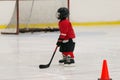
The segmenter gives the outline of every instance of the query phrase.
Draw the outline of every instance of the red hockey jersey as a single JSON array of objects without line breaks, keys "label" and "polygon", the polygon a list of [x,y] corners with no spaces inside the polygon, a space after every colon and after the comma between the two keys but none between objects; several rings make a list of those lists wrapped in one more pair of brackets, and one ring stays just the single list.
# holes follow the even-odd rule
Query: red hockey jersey
[{"label": "red hockey jersey", "polygon": [[59,21],[59,24],[60,36],[59,38],[61,38],[65,40],[67,40],[71,38],[71,39],[75,38],[75,34],[71,24],[69,20],[66,19],[64,20]]}]

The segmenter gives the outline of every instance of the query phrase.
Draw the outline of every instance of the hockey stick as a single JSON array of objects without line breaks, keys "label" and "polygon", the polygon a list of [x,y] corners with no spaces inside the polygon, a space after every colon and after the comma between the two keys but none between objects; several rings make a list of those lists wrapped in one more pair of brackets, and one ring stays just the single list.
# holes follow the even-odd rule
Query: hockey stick
[{"label": "hockey stick", "polygon": [[40,69],[47,68],[49,67],[52,61],[57,50],[58,46],[56,46],[56,47],[53,54],[49,63],[45,65],[39,65],[39,67]]}]

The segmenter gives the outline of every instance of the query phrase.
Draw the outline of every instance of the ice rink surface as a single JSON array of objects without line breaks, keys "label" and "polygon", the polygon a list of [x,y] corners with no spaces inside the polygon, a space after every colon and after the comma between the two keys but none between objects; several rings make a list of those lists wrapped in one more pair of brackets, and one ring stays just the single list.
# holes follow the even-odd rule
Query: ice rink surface
[{"label": "ice rink surface", "polygon": [[108,26],[104,27],[103,26],[99,27],[76,27],[74,28],[76,33],[76,40],[75,38],[76,45],[74,53],[75,53],[75,60],[76,62],[74,67],[67,67],[58,64],[58,60],[61,59],[61,54],[58,49],[57,51],[50,67],[46,69],[39,69],[39,65],[42,64],[47,64],[50,60],[53,53],[54,49],[56,46],[56,42],[59,35],[59,32],[55,32],[51,33],[52,32],[43,33],[45,32],[37,33],[28,33],[17,35],[0,35],[0,80],[97,80],[101,75],[102,64],[104,59],[106,59],[107,60],[110,78],[114,80],[119,80],[120,78],[120,27],[118,26]]}]

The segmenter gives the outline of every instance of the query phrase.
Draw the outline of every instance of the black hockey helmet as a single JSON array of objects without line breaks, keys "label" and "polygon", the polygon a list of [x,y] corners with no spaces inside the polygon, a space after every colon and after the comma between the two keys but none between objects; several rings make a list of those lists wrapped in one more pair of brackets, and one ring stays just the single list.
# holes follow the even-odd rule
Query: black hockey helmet
[{"label": "black hockey helmet", "polygon": [[69,12],[68,8],[64,7],[62,7],[58,9],[57,12],[57,18],[61,20],[67,18],[69,16]]}]

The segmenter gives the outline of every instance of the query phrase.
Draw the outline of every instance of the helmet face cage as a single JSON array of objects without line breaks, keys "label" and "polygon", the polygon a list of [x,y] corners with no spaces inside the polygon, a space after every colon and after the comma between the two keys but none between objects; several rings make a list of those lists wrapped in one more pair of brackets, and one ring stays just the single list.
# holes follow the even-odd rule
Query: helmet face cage
[{"label": "helmet face cage", "polygon": [[58,12],[56,12],[56,18],[59,19],[60,15],[60,13]]},{"label": "helmet face cage", "polygon": [[66,19],[69,15],[69,10],[67,9],[68,8],[62,7],[58,9],[57,13],[57,15],[58,13],[57,18],[61,20]]}]

